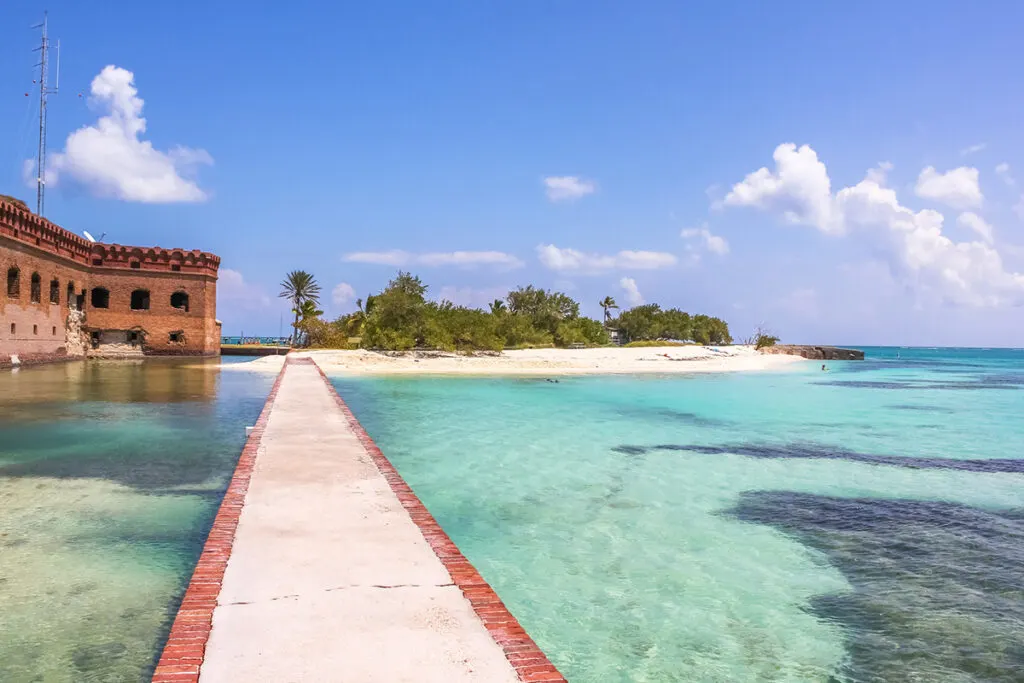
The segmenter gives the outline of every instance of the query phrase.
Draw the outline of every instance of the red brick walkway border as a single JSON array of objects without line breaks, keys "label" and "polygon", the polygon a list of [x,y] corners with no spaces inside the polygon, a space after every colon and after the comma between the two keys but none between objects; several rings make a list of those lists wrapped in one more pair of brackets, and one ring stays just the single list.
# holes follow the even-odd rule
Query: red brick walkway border
[{"label": "red brick walkway border", "polygon": [[288,358],[277,377],[254,428],[247,440],[175,619],[165,646],[152,678],[152,683],[197,683],[212,625],[212,620],[244,501],[255,464],[258,447],[287,366],[294,364],[310,364],[315,367],[361,443],[433,550],[471,605],[522,681],[529,683],[566,683],[565,679],[510,612],[494,591],[459,550],[366,432],[335,389],[321,368],[310,358]]},{"label": "red brick walkway border", "polygon": [[507,608],[495,592],[465,557],[371,438],[338,393],[321,368],[310,357],[293,361],[311,363],[316,367],[331,394],[345,415],[352,429],[432,549],[443,564],[494,640],[499,645],[521,681],[532,683],[565,683],[565,679]]},{"label": "red brick walkway border", "polygon": [[220,506],[174,621],[168,638],[152,678],[152,683],[197,683],[212,625],[212,620],[239,519],[255,464],[258,448],[289,361],[287,359],[272,387],[257,421],[244,446],[233,475]]}]

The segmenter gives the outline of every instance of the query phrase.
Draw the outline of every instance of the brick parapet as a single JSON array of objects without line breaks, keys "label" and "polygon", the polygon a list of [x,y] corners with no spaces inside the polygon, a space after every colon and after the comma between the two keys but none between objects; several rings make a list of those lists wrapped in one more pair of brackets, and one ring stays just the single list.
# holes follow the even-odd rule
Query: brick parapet
[{"label": "brick parapet", "polygon": [[0,235],[4,236],[57,257],[82,265],[101,273],[107,269],[131,269],[147,271],[162,271],[178,274],[200,274],[216,278],[221,259],[214,254],[197,250],[187,250],[176,248],[142,247],[91,242],[15,204],[0,200]]}]

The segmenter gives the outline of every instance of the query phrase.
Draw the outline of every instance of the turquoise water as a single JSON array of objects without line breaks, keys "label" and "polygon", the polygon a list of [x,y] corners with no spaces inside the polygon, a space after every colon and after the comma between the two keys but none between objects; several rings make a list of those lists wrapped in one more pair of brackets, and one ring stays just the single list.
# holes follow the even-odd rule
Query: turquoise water
[{"label": "turquoise water", "polygon": [[556,383],[536,379],[452,378],[333,379],[362,423],[448,532],[571,681],[1021,682],[1024,676],[1024,350],[876,349],[861,363],[801,364],[793,371],[721,375],[562,378]]},{"label": "turquoise water", "polygon": [[220,369],[219,362],[149,362],[77,362],[0,373],[0,679],[3,683],[122,682],[147,680],[244,442],[244,426],[256,421],[274,377]]}]

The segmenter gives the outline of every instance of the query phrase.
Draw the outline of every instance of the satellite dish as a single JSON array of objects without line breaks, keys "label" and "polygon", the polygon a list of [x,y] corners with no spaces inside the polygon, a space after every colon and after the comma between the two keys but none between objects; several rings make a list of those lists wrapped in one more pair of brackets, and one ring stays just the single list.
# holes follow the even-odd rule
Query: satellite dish
[{"label": "satellite dish", "polygon": [[86,239],[91,242],[95,243],[96,239],[87,231],[83,231],[83,234]]}]

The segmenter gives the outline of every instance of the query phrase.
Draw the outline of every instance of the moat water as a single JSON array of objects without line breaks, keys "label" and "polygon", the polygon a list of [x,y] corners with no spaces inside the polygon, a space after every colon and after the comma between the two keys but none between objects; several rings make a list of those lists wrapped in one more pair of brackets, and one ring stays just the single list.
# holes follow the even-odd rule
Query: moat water
[{"label": "moat water", "polygon": [[275,377],[220,369],[220,361],[149,362],[80,362],[0,372],[0,680],[5,683],[112,682],[147,680],[245,440],[244,427],[256,420]]},{"label": "moat water", "polygon": [[653,682],[1022,683],[1024,673],[1024,351],[868,349],[868,361],[802,365],[792,371],[685,377],[562,377],[558,384],[536,379],[334,379],[357,416],[433,514],[565,675],[575,683]]}]

